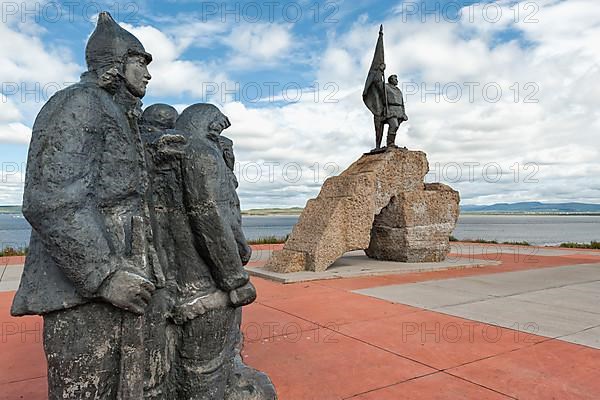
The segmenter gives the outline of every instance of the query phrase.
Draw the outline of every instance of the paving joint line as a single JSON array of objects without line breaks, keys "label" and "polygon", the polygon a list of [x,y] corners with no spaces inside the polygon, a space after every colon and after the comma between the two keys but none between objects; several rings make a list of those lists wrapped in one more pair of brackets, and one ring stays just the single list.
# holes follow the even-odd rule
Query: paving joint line
[{"label": "paving joint line", "polygon": [[279,309],[275,307],[264,305],[272,309],[283,312],[287,314],[315,324],[321,327],[321,328],[326,329],[345,337],[359,342],[393,355],[398,357],[403,358],[434,370],[439,371],[440,369],[429,365],[420,361],[411,358],[397,353],[361,339],[352,336],[339,331],[333,330],[314,321],[311,321],[302,317]]},{"label": "paving joint line", "polygon": [[[599,280],[595,280],[578,282],[568,284],[529,291],[519,292],[511,294],[503,295],[499,295],[487,294],[488,298],[479,299],[452,304],[429,308],[425,309],[439,311],[441,308],[448,307],[463,305],[473,304],[492,300],[509,298],[515,296],[543,291],[553,289],[558,289],[573,285],[577,285],[581,284],[590,283],[600,282],[600,278]],[[544,303],[540,303],[528,300],[522,300],[516,299],[519,301],[530,302],[528,303],[548,305]],[[557,306],[569,310],[576,310],[581,311],[583,310],[568,308],[570,307]],[[449,290],[443,287],[434,285],[429,285],[444,290]],[[599,314],[593,312],[587,311],[582,311],[593,314]],[[481,294],[467,291],[463,291],[465,292],[475,294]],[[409,306],[411,304],[401,303],[396,303],[399,304],[403,304]]]},{"label": "paving joint line", "polygon": [[[417,363],[440,372],[445,372],[451,369],[457,368],[466,365],[485,360],[495,357],[535,346],[539,344],[554,340],[560,340],[558,337],[550,337],[539,335],[533,335],[543,340],[541,340],[531,343],[524,346],[512,349],[485,357],[447,368],[438,368],[409,357],[384,348],[356,337],[337,331],[331,329],[318,323],[269,305],[263,304],[262,305],[306,321],[317,325],[322,328],[327,329],[346,337],[394,355]],[[439,312],[442,314],[456,318],[460,318],[465,320],[487,325],[494,326],[519,333],[523,333],[514,329],[505,327],[495,324],[465,318]],[[439,311],[427,310],[428,311],[438,312]]]},{"label": "paving joint line", "polygon": [[481,387],[509,398],[511,399],[518,400],[518,397],[515,397],[508,394],[479,383],[471,381],[471,380],[449,373],[444,370],[445,371],[439,371],[442,373],[472,384],[476,386]]},{"label": "paving joint line", "polygon": [[[405,305],[416,309],[412,311],[404,313],[385,316],[369,319],[363,319],[351,321],[335,324],[335,325],[339,326],[343,326],[348,325],[355,322],[363,322],[380,321],[406,315],[410,315],[420,313],[426,311],[431,311],[420,307]],[[322,327],[330,329],[329,326],[322,325],[316,322],[278,308],[274,306],[263,303],[259,301],[255,302],[261,305],[283,313],[293,317],[298,318]],[[374,298],[390,304],[397,305],[403,305],[405,304],[390,302],[382,299]]]},{"label": "paving joint line", "polygon": [[[543,305],[555,308],[559,308],[570,311],[576,311],[589,314],[596,315],[600,316],[600,312],[596,312],[585,310],[580,309],[578,308],[568,307],[561,305],[554,305],[540,302],[532,300],[516,299],[515,300],[531,304],[542,305]],[[506,297],[498,297],[501,298],[507,298],[512,296],[508,296]]]},{"label": "paving joint line", "polygon": [[[547,339],[531,344],[534,345],[545,342],[548,340],[559,340],[563,342],[592,348],[598,350],[592,347],[581,344],[568,342],[560,339],[562,337],[568,336],[585,331],[589,329],[600,327],[600,325],[596,325],[591,327],[586,328],[581,331],[572,332],[565,335],[555,336],[545,336],[540,334],[517,330],[510,327],[503,326],[496,323],[488,322],[481,321],[455,315],[446,313],[440,310],[428,310],[439,313],[456,318],[460,318],[465,320],[497,327],[500,328],[510,330],[519,333],[523,333]],[[530,347],[531,346],[526,346],[522,348]]]},{"label": "paving joint line", "polygon": [[515,348],[502,352],[484,357],[474,360],[470,361],[454,366],[442,369],[440,369],[440,372],[445,372],[450,374],[449,371],[468,365],[478,362],[483,361],[500,356],[503,356],[520,350],[527,349],[540,344],[555,340],[555,338],[542,337],[545,339],[532,343],[528,344],[524,346]]},{"label": "paving joint line", "polygon": [[[378,321],[397,317],[405,315],[409,315],[431,310],[429,310],[421,307],[413,306],[401,303],[397,303],[374,297],[371,298],[382,301],[389,304],[396,305],[405,306],[410,307],[416,309],[413,311],[391,315],[379,317],[368,319],[363,319],[346,322],[338,324],[338,325],[342,326],[350,324],[354,322],[361,322]],[[259,304],[276,310],[312,323],[318,324],[319,323],[304,318],[267,304],[261,303]],[[363,295],[359,293],[355,294]],[[371,297],[370,295],[365,297]]]},{"label": "paving joint line", "polygon": [[409,382],[438,374],[444,374],[463,381],[468,383],[485,389],[503,396],[515,400],[519,399],[515,397],[479,383],[471,381],[462,377],[458,376],[448,373],[443,370],[439,370],[426,374],[417,376],[407,379],[390,384],[375,388],[362,392],[357,393],[348,397],[344,397],[343,400],[354,398],[368,393],[372,393],[381,390]]},{"label": "paving joint line", "polygon": [[[484,277],[500,274],[514,273],[519,272],[541,270],[557,268],[568,267],[593,266],[600,266],[600,262],[596,263],[590,263],[586,262],[584,263],[576,264],[571,264],[555,266],[540,266],[507,271],[489,271],[488,273],[467,275],[465,276],[435,279],[402,283],[395,284],[389,285],[383,285],[386,286],[412,284],[422,283],[426,284],[454,279]],[[484,266],[479,268],[471,268],[474,270],[484,270]],[[431,271],[431,273],[443,272],[445,271]],[[502,261],[500,261],[500,264],[494,266],[503,266]],[[381,285],[376,287],[382,287]],[[389,276],[387,275],[381,275],[384,276]]]},{"label": "paving joint line", "polygon": [[[423,310],[430,311],[436,311],[440,308],[446,307],[463,305],[476,303],[477,302],[490,300],[496,298],[491,295],[484,295],[490,297],[488,298],[480,299],[462,302],[457,303],[447,304],[437,307],[425,307],[417,306],[412,304],[397,302],[392,301],[383,299],[383,298],[372,295],[357,292],[354,293],[372,298],[381,300],[396,304],[419,308]],[[385,285],[387,286],[382,286],[365,289],[357,289],[360,290],[379,289],[388,286],[396,286],[394,285]],[[441,289],[447,289],[440,287],[435,287]]]},{"label": "paving joint line", "polygon": [[6,385],[23,382],[36,379],[45,378],[47,377],[47,373],[46,375],[39,376],[27,378],[3,383],[0,383],[0,387]]},{"label": "paving joint line", "polygon": [[582,330],[567,334],[555,337],[554,339],[557,340],[571,344],[581,346],[595,350],[600,350],[600,349],[583,344],[570,342],[562,339],[563,338],[574,335],[594,329],[600,327],[600,324],[594,326],[583,329]]},{"label": "paving joint line", "polygon": [[463,381],[488,390],[514,400],[519,400],[519,398],[500,391],[487,386],[483,384],[478,383],[462,377],[460,376],[454,375],[445,371],[441,371],[441,373],[443,373]]},{"label": "paving joint line", "polygon": [[[440,279],[433,281],[425,281],[422,283],[426,284],[435,285],[435,283],[429,283],[434,282],[446,281],[454,279],[465,279],[476,278],[495,275],[498,274],[503,274],[518,273],[533,270],[518,270],[516,271],[510,271],[496,272],[488,274],[480,275],[474,275],[462,277],[453,277],[444,279]],[[576,267],[589,266],[591,267],[596,266],[600,267],[600,263],[596,263],[592,264],[588,263],[582,264],[576,264],[556,266],[549,266],[539,269],[545,269],[543,270],[551,269],[555,269],[569,267],[571,268]],[[558,288],[566,286],[585,283],[599,281],[597,280],[574,282],[562,285],[556,286]],[[543,290],[545,289],[538,289],[535,291]],[[556,287],[548,287],[550,288],[554,288]]]},{"label": "paving joint line", "polygon": [[[329,286],[325,283],[329,281],[335,281],[338,279],[361,278],[390,277],[401,275],[392,273],[388,274],[365,276],[349,277],[333,279],[327,279],[310,281],[310,283],[331,289],[347,292],[353,292],[356,290],[360,290],[384,287],[389,286],[413,284],[417,284],[421,283],[426,284],[454,279],[477,277],[482,277],[515,272],[530,271],[541,269],[559,268],[566,267],[573,267],[585,265],[593,266],[598,264],[600,267],[600,262],[596,263],[587,263],[553,266],[542,266],[511,271],[494,271],[483,274],[475,274],[462,277],[447,278],[423,280],[424,281],[415,281],[400,283],[393,283],[389,285],[374,286],[360,289],[352,289],[350,290]],[[473,268],[459,268],[430,271],[424,271],[421,273],[429,273],[434,274],[443,272],[467,269],[481,270],[485,267],[490,265],[487,265]],[[498,261],[498,263],[491,266],[503,266],[503,261]]]},{"label": "paving joint line", "polygon": [[[265,306],[287,314],[321,326],[323,328],[339,334],[347,338],[352,339],[369,346],[396,356],[416,363],[435,370],[436,371],[422,376],[430,375],[439,372],[447,373],[458,378],[462,378],[449,373],[448,371],[455,368],[474,363],[528,348],[557,339],[536,335],[538,337],[543,339],[539,341],[520,347],[512,349],[485,357],[467,362],[459,365],[441,369],[427,364],[423,362],[395,352],[353,336],[338,331],[334,331],[327,327],[288,312],[269,306],[262,304]],[[478,383],[469,381],[474,384],[508,397],[515,400],[516,398]],[[497,326],[504,329],[515,331],[514,329],[507,328],[492,324],[486,324],[488,325]],[[415,377],[408,380],[407,381],[418,378],[420,377]],[[480,321],[473,321],[475,322],[484,323]],[[362,394],[363,393],[360,393],[352,397]]]},{"label": "paving joint line", "polygon": [[387,385],[375,388],[362,392],[357,393],[347,397],[344,397],[343,400],[354,398],[361,395],[374,392],[380,390],[395,386],[401,384],[412,381],[418,379],[426,377],[440,373],[441,371],[437,370],[433,372],[432,372],[422,375],[413,377],[403,380]]}]

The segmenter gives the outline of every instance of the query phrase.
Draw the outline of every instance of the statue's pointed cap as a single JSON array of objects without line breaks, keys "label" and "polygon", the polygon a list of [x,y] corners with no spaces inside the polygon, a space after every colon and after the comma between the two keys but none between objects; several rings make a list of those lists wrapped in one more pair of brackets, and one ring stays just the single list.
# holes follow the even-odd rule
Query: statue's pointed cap
[{"label": "statue's pointed cap", "polygon": [[152,56],[146,52],[140,41],[132,34],[120,26],[112,17],[108,12],[101,12],[98,17],[97,25],[88,42],[86,48],[86,59],[88,70],[93,71],[101,70],[112,66],[123,61],[125,56],[129,54],[135,54],[144,56],[149,64],[152,60]]}]

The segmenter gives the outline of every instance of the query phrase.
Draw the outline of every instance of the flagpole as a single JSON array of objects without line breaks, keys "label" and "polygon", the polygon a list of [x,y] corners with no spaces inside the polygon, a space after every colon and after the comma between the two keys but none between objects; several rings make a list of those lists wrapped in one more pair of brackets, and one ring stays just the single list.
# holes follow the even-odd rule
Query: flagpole
[{"label": "flagpole", "polygon": [[[387,117],[389,113],[389,107],[387,93],[386,82],[385,75],[385,71],[386,70],[382,71],[383,85],[383,92],[385,104],[385,113],[384,118],[388,118]],[[383,37],[383,24],[380,25],[380,30],[379,34]],[[385,53],[383,53],[383,59],[385,65]],[[382,50],[383,48],[383,39],[382,41]]]}]

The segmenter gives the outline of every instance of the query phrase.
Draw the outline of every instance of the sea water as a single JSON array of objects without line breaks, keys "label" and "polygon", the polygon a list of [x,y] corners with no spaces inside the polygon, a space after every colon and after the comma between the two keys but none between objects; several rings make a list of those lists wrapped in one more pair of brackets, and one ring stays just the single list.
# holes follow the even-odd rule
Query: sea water
[{"label": "sea water", "polygon": [[[475,215],[465,214],[460,216],[457,226],[452,235],[461,240],[474,239],[495,240],[499,242],[510,241],[526,241],[533,245],[555,245],[565,242],[573,242],[588,243],[593,240],[600,241],[600,216],[546,215]],[[291,232],[294,225],[298,221],[298,216],[243,216],[243,223],[244,232],[249,240],[269,236],[283,237]],[[18,247],[25,247],[29,244],[30,227],[22,215],[0,214],[0,249],[7,246]]]}]

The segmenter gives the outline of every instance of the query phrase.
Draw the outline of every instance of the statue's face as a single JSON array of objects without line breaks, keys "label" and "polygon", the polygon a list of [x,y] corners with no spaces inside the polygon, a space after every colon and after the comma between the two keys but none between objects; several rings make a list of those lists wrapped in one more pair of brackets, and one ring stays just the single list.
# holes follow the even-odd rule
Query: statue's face
[{"label": "statue's face", "polygon": [[220,113],[219,114],[213,121],[209,126],[209,129],[214,133],[218,135],[225,129],[230,128],[231,124],[229,120],[224,114]]},{"label": "statue's face", "polygon": [[399,85],[398,84],[398,80],[396,76],[392,76],[390,79],[390,83],[395,86]]},{"label": "statue's face", "polygon": [[170,108],[166,107],[159,109],[156,115],[156,121],[158,125],[167,128],[171,129],[175,127],[175,123],[178,115],[176,111]]},{"label": "statue's face", "polygon": [[124,67],[124,75],[127,88],[134,96],[141,98],[145,95],[148,82],[152,77],[148,71],[146,59],[142,56],[135,55],[135,56],[128,57]]}]

